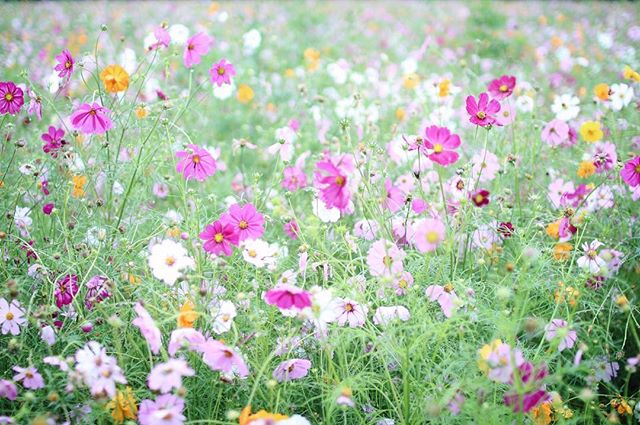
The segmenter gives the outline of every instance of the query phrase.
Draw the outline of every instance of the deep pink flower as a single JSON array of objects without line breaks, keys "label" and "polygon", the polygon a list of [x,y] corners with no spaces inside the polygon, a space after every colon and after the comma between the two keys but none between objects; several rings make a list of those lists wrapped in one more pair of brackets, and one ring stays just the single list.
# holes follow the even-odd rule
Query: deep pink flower
[{"label": "deep pink flower", "polygon": [[57,281],[57,286],[55,292],[56,304],[58,308],[62,308],[62,306],[66,305],[71,304],[76,295],[78,291],[78,275],[66,275]]},{"label": "deep pink flower", "polygon": [[203,355],[203,361],[213,370],[221,371],[226,374],[236,374],[243,378],[249,375],[249,371],[248,366],[239,354],[235,350],[216,340],[209,338],[206,342],[199,345],[199,350]]},{"label": "deep pink flower", "polygon": [[593,148],[593,162],[596,167],[596,173],[600,174],[613,169],[617,161],[617,157],[616,148],[615,144],[608,142],[596,142]]},{"label": "deep pink flower", "polygon": [[282,187],[292,192],[303,188],[307,186],[307,177],[304,171],[300,167],[296,166],[292,166],[290,167],[286,167],[283,172],[284,177],[281,183]]},{"label": "deep pink flower", "polygon": [[620,174],[624,182],[633,187],[640,185],[640,156],[635,157],[626,162],[624,166],[620,172]]},{"label": "deep pink flower", "polygon": [[297,222],[295,220],[291,220],[283,225],[283,228],[286,234],[292,239],[297,239],[298,235],[299,229]]},{"label": "deep pink flower", "polygon": [[58,76],[61,78],[66,78],[68,81],[74,71],[74,66],[75,62],[69,50],[65,49],[59,54],[55,58],[58,63],[55,67],[55,71],[58,71]]},{"label": "deep pink flower", "polygon": [[50,215],[52,212],[54,208],[54,204],[52,203],[46,203],[42,208],[43,213],[47,215]]},{"label": "deep pink flower", "polygon": [[101,275],[95,275],[88,281],[86,285],[87,289],[84,302],[85,306],[88,310],[92,310],[95,304],[99,303],[111,296],[109,285],[109,281],[108,277]]},{"label": "deep pink flower", "polygon": [[[525,362],[518,367],[520,380],[524,387],[524,393],[520,394],[514,390],[504,395],[504,403],[509,406],[513,407],[514,412],[522,412],[527,413],[539,404],[549,398],[548,394],[545,390],[543,384],[543,380],[547,375],[547,369],[544,365],[535,371],[533,365],[529,362]],[[513,378],[511,383],[513,386]]]},{"label": "deep pink flower", "polygon": [[322,160],[316,163],[316,169],[314,175],[314,185],[320,192],[320,198],[328,209],[335,207],[341,210],[345,210],[348,206],[351,196],[351,191],[348,184],[355,168],[352,156],[348,155],[342,155],[333,157],[327,156]]},{"label": "deep pink flower", "polygon": [[15,115],[19,112],[24,102],[24,94],[22,89],[12,82],[0,82],[0,114],[2,115],[6,114]]},{"label": "deep pink flower", "polygon": [[214,64],[209,71],[211,78],[211,82],[216,85],[220,87],[224,84],[231,84],[231,77],[235,76],[236,72],[234,66],[225,59],[221,59],[218,63]]},{"label": "deep pink flower", "polygon": [[300,379],[308,375],[308,371],[311,367],[311,361],[304,359],[291,359],[282,362],[277,366],[272,375],[278,382],[282,382],[299,379]]},{"label": "deep pink flower", "polygon": [[477,103],[474,96],[469,95],[466,99],[466,109],[470,116],[470,122],[483,127],[490,125],[497,124],[495,116],[500,110],[501,107],[499,102],[494,99],[489,100],[489,97],[487,93],[480,93]]},{"label": "deep pink flower", "polygon": [[425,129],[425,133],[424,146],[432,151],[426,155],[431,159],[431,160],[443,166],[447,166],[456,162],[459,158],[459,154],[452,150],[459,147],[461,143],[459,136],[450,132],[446,127],[430,126]]},{"label": "deep pink flower", "polygon": [[53,158],[57,157],[57,150],[61,148],[66,143],[63,138],[65,133],[62,128],[55,128],[54,126],[50,126],[47,133],[43,133],[40,138],[46,143],[43,147],[43,152],[50,154]]},{"label": "deep pink flower", "polygon": [[267,304],[277,306],[279,309],[284,310],[296,309],[300,310],[311,306],[311,298],[308,292],[295,286],[284,284],[276,287],[267,291],[264,296],[264,299]]},{"label": "deep pink flower", "polygon": [[470,193],[470,197],[476,207],[482,207],[488,205],[490,200],[489,199],[490,192],[488,190],[484,189],[479,189],[471,194]]},{"label": "deep pink flower", "polygon": [[235,232],[237,233],[239,242],[246,240],[259,239],[264,233],[264,218],[250,202],[242,207],[238,204],[232,204],[227,213],[223,215],[220,219],[223,223],[232,225]]},{"label": "deep pink flower", "polygon": [[205,149],[193,144],[188,145],[189,150],[176,152],[176,156],[180,159],[176,166],[176,171],[183,174],[184,178],[188,180],[194,178],[199,181],[203,181],[217,172],[217,163],[210,153]]},{"label": "deep pink flower", "polygon": [[512,94],[514,89],[516,85],[516,77],[504,75],[499,78],[494,80],[488,85],[487,89],[493,98],[499,101],[504,99],[508,97]]},{"label": "deep pink flower", "polygon": [[497,230],[500,235],[505,239],[509,238],[513,235],[514,231],[514,227],[512,223],[510,222],[500,222],[498,225]]},{"label": "deep pink flower", "polygon": [[226,223],[222,224],[221,220],[216,220],[214,223],[207,225],[204,231],[200,233],[199,237],[204,241],[203,249],[208,252],[217,255],[223,254],[227,256],[231,256],[233,251],[233,246],[237,246],[239,242],[239,236],[232,224]]},{"label": "deep pink flower", "polygon": [[184,67],[189,68],[200,63],[201,57],[207,54],[213,44],[214,39],[203,32],[199,32],[187,40],[183,56]]},{"label": "deep pink flower", "polygon": [[137,316],[132,322],[133,325],[139,328],[143,336],[149,345],[152,353],[157,354],[159,353],[161,344],[161,333],[153,319],[148,312],[140,302],[137,302],[134,307],[134,311],[136,312]]},{"label": "deep pink flower", "polygon": [[405,205],[406,197],[403,191],[397,187],[393,185],[391,179],[387,178],[385,181],[385,191],[386,195],[383,204],[383,208],[390,210],[391,213],[395,213]]},{"label": "deep pink flower", "polygon": [[184,400],[181,398],[172,394],[164,394],[157,397],[155,401],[146,399],[141,402],[139,407],[138,418],[140,425],[182,425],[187,418],[183,415],[184,404]]},{"label": "deep pink flower", "polygon": [[73,127],[86,134],[102,134],[111,129],[113,124],[110,118],[109,119],[110,110],[94,102],[93,104],[84,103],[71,115],[70,119]]}]

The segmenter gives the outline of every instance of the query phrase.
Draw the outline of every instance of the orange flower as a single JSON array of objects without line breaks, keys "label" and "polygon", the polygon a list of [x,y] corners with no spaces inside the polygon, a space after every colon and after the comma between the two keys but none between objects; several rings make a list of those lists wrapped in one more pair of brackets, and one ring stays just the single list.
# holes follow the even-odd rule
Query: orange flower
[{"label": "orange flower", "polygon": [[197,319],[199,315],[194,309],[194,304],[188,299],[181,307],[178,315],[177,322],[179,328],[193,328],[193,324]]},{"label": "orange flower", "polygon": [[129,84],[129,75],[120,65],[114,64],[108,66],[101,72],[100,77],[105,86],[105,88],[108,92],[113,93],[124,91],[128,88]]},{"label": "orange flower", "polygon": [[573,248],[572,244],[564,242],[566,243],[558,243],[554,246],[553,253],[554,258],[559,261],[564,261],[568,259]]},{"label": "orange flower", "polygon": [[604,83],[603,83],[596,85],[594,88],[594,93],[599,100],[604,101],[608,101],[609,97],[610,90],[608,85]]},{"label": "orange flower", "polygon": [[254,92],[251,87],[245,84],[240,84],[238,88],[237,94],[237,98],[241,103],[246,104],[250,102],[254,97]]},{"label": "orange flower", "polygon": [[446,97],[449,95],[450,89],[450,80],[446,79],[444,79],[444,80],[440,82],[438,86],[439,88],[439,94],[438,92],[439,97]]},{"label": "orange flower", "polygon": [[122,424],[125,419],[136,420],[138,410],[135,398],[131,388],[127,386],[125,391],[118,390],[116,396],[106,405],[107,409],[112,409],[111,415],[116,423]]},{"label": "orange flower", "polygon": [[73,186],[72,195],[75,198],[80,198],[84,196],[85,194],[84,188],[86,184],[87,180],[87,177],[83,175],[76,175],[72,177]]},{"label": "orange flower", "polygon": [[531,414],[533,421],[534,425],[548,425],[552,422],[551,411],[551,407],[549,403],[543,403],[531,410]]},{"label": "orange flower", "polygon": [[274,422],[277,422],[281,420],[288,419],[288,416],[280,414],[274,413],[270,413],[264,410],[261,410],[254,414],[251,414],[251,406],[246,406],[241,412],[239,419],[239,425],[248,425],[255,421],[260,420],[266,422],[266,420],[270,420]]},{"label": "orange flower", "polygon": [[578,176],[582,178],[587,178],[591,176],[595,173],[596,169],[596,168],[595,164],[591,161],[585,161],[581,162],[577,171]]},{"label": "orange flower", "polygon": [[397,108],[395,112],[396,119],[399,121],[403,121],[405,119],[406,115],[406,113],[404,109],[402,108]]},{"label": "orange flower", "polygon": [[551,237],[556,240],[559,239],[559,230],[560,222],[559,220],[549,224],[546,229],[546,233]]}]

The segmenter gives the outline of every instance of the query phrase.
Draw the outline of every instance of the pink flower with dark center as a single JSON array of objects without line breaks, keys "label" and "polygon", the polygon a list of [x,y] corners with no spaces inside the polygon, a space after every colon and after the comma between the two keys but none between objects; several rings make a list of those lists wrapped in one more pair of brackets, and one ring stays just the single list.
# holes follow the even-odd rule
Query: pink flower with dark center
[{"label": "pink flower with dark center", "polygon": [[28,107],[27,112],[30,116],[35,114],[39,120],[42,120],[42,100],[32,89],[28,89],[29,98],[30,98]]},{"label": "pink flower with dark center", "polygon": [[57,150],[61,148],[66,143],[63,139],[65,133],[62,128],[55,128],[54,126],[50,126],[47,133],[43,133],[40,138],[46,143],[43,147],[43,151],[49,154],[56,159],[57,156]]},{"label": "pink flower with dark center", "polygon": [[407,254],[394,243],[384,239],[380,239],[372,244],[367,254],[367,264],[371,275],[375,277],[392,277],[397,276],[404,271],[403,261]]},{"label": "pink flower with dark center", "polygon": [[346,299],[339,299],[336,307],[337,321],[338,325],[343,326],[347,325],[352,328],[358,327],[362,327],[366,321],[368,311],[368,307],[366,305],[362,305],[352,300]]},{"label": "pink flower with dark center", "polygon": [[490,125],[497,124],[495,116],[500,110],[501,107],[499,102],[494,99],[489,100],[489,97],[487,93],[481,93],[477,101],[475,97],[470,95],[466,99],[466,109],[470,117],[470,122],[479,126],[485,127]]},{"label": "pink flower with dark center", "polygon": [[283,382],[293,380],[304,378],[308,373],[308,372],[311,367],[311,361],[304,359],[292,359],[281,362],[273,372],[272,376],[279,382]]},{"label": "pink flower with dark center", "polygon": [[225,59],[221,59],[218,63],[214,64],[209,71],[211,78],[211,82],[219,87],[225,84],[231,84],[231,77],[235,76],[236,72],[234,66]]},{"label": "pink flower with dark center", "polygon": [[14,299],[9,303],[5,298],[0,298],[0,323],[2,335],[12,334],[13,335],[19,335],[22,327],[28,321],[25,317],[25,313],[20,304],[20,302]]},{"label": "pink flower with dark center", "polygon": [[132,321],[133,325],[139,328],[141,333],[148,343],[152,353],[157,354],[160,352],[160,347],[162,343],[161,333],[150,315],[140,302],[139,302],[134,305],[134,310],[138,316]]},{"label": "pink flower with dark center", "polygon": [[471,194],[470,193],[470,197],[476,207],[482,207],[488,205],[490,201],[489,198],[490,193],[488,190],[484,189],[479,189]]},{"label": "pink flower with dark center", "polygon": [[551,146],[560,146],[565,144],[569,139],[569,128],[568,124],[564,121],[557,119],[553,119],[545,125],[541,135],[542,140]]},{"label": "pink flower with dark center", "polygon": [[291,220],[283,225],[283,229],[288,236],[292,239],[297,239],[298,237],[299,228],[297,223],[295,220]]},{"label": "pink flower with dark center", "polygon": [[150,50],[159,49],[162,47],[168,48],[170,43],[171,39],[170,35],[167,29],[162,26],[157,26],[154,30],[153,34],[156,40],[156,42],[149,47]]},{"label": "pink flower with dark center", "polygon": [[228,223],[223,223],[222,220],[216,220],[214,223],[207,225],[204,231],[200,233],[199,238],[204,241],[203,249],[208,252],[217,255],[223,254],[227,256],[231,256],[233,251],[233,246],[237,246],[239,242],[239,236],[232,224]]},{"label": "pink flower with dark center", "polygon": [[516,77],[504,75],[499,78],[492,80],[489,84],[487,88],[490,95],[495,99],[499,101],[504,99],[508,97],[512,94],[514,89],[516,85]]},{"label": "pink flower with dark center", "polygon": [[112,128],[113,124],[110,118],[109,119],[110,110],[94,102],[92,105],[87,103],[83,104],[71,115],[70,120],[73,127],[83,133],[88,134],[103,134]]},{"label": "pink flower with dark center", "polygon": [[319,196],[327,208],[337,208],[344,211],[348,206],[351,196],[351,191],[348,184],[351,177],[355,169],[352,156],[348,155],[341,155],[333,157],[327,156],[322,160],[316,163],[316,169],[314,175],[314,185],[320,192]]},{"label": "pink flower with dark center", "polygon": [[2,115],[6,114],[15,115],[19,112],[24,102],[24,94],[22,89],[12,82],[0,82],[0,114]]},{"label": "pink flower with dark center", "polygon": [[25,388],[33,390],[44,388],[45,385],[43,377],[41,375],[35,367],[22,368],[14,365],[13,370],[18,373],[12,378],[16,382],[22,382],[22,384]]},{"label": "pink flower with dark center", "polygon": [[78,275],[67,275],[57,281],[57,286],[55,292],[56,304],[58,308],[62,308],[62,306],[66,305],[71,304],[76,295],[78,291]]},{"label": "pink flower with dark center", "polygon": [[594,165],[596,166],[596,173],[600,174],[613,169],[617,161],[616,147],[613,143],[609,142],[597,142],[593,148],[594,152],[592,157]]},{"label": "pink flower with dark center", "polygon": [[248,377],[249,371],[248,366],[239,354],[235,350],[216,340],[210,338],[204,343],[199,345],[199,350],[203,355],[203,361],[213,370],[221,371],[226,374],[236,374],[242,378]]},{"label": "pink flower with dark center", "polygon": [[451,317],[456,307],[456,302],[459,300],[454,290],[450,290],[442,286],[438,285],[431,285],[426,289],[425,294],[430,300],[438,303],[445,317]]},{"label": "pink flower with dark center", "polygon": [[66,78],[68,81],[74,71],[74,66],[75,62],[69,50],[65,49],[59,54],[55,58],[58,63],[53,70],[58,71],[58,76],[61,78]]},{"label": "pink flower with dark center", "polygon": [[640,156],[636,156],[625,163],[624,166],[620,172],[620,175],[625,183],[632,187],[640,186]]},{"label": "pink flower with dark center", "polygon": [[253,204],[249,203],[242,207],[238,204],[231,205],[227,213],[223,215],[219,220],[226,224],[231,224],[238,235],[239,242],[246,240],[259,239],[264,233],[264,217],[256,209]]},{"label": "pink flower with dark center", "polygon": [[106,276],[100,275],[95,275],[86,283],[87,290],[84,303],[86,308],[89,310],[93,309],[94,305],[99,303],[111,296],[109,285],[109,280]]},{"label": "pink flower with dark center", "polygon": [[184,67],[189,68],[200,63],[201,57],[207,54],[214,42],[214,39],[203,32],[199,32],[187,40],[183,56]]},{"label": "pink flower with dark center", "polygon": [[187,180],[194,178],[199,181],[203,181],[217,172],[217,163],[211,154],[205,149],[193,144],[188,145],[188,150],[176,152],[176,156],[179,160],[176,166],[176,171],[183,174],[184,178]]},{"label": "pink flower with dark center", "polygon": [[264,299],[267,304],[276,306],[282,310],[290,310],[294,309],[301,310],[307,307],[311,307],[311,295],[306,291],[293,285],[285,284],[281,284],[274,288],[267,291],[264,296]]}]

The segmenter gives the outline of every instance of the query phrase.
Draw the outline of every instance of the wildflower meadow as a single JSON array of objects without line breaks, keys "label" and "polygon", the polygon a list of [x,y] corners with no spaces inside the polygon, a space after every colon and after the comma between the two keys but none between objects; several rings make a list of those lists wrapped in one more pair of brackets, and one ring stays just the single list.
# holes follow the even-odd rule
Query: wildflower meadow
[{"label": "wildflower meadow", "polygon": [[26,2],[0,3],[0,424],[280,425],[553,424],[640,424],[640,4],[632,2],[425,2],[303,1]]}]

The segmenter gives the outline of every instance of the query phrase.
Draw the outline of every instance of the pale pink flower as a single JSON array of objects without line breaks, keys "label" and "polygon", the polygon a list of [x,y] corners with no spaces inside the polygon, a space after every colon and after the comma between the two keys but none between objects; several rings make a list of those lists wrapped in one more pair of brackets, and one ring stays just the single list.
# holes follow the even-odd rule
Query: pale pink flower
[{"label": "pale pink flower", "polygon": [[182,359],[169,359],[167,362],[158,364],[150,371],[148,378],[148,387],[153,391],[158,391],[161,393],[168,393],[173,389],[179,389],[182,385],[182,378],[186,376],[192,376],[196,373],[191,369],[186,361]]},{"label": "pale pink flower", "polygon": [[147,341],[151,350],[155,354],[159,354],[161,343],[161,333],[154,321],[147,311],[139,301],[134,307],[134,309],[138,316],[132,321],[133,325],[139,328],[142,334]]}]

